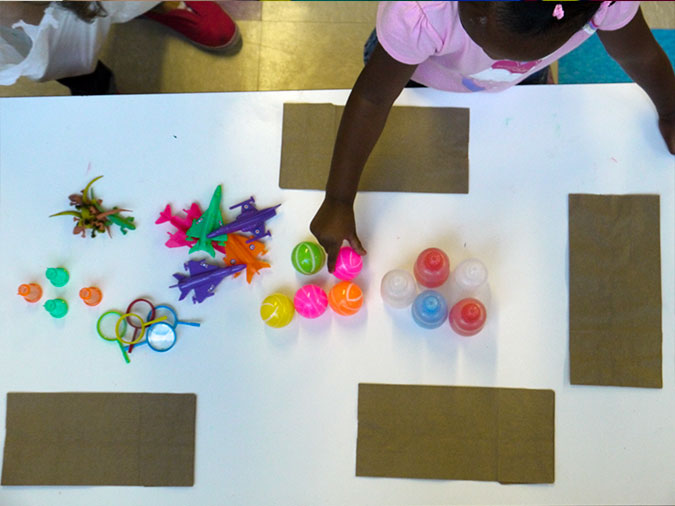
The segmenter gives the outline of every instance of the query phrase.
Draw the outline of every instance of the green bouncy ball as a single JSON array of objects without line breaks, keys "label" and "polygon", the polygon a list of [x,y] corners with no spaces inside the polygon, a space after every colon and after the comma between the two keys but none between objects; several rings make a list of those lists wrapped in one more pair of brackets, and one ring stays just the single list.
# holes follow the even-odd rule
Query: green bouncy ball
[{"label": "green bouncy ball", "polygon": [[322,248],[317,243],[306,241],[296,245],[292,252],[291,261],[295,269],[300,273],[306,275],[316,274],[322,267],[325,261],[325,254]]}]

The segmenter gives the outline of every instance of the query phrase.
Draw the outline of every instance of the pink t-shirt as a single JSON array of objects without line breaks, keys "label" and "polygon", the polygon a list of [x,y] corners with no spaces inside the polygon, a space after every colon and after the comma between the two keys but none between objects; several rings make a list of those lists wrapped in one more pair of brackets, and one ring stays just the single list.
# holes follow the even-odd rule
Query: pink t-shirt
[{"label": "pink t-shirt", "polygon": [[411,79],[427,86],[444,90],[461,92],[478,91],[501,91],[516,84],[529,75],[545,67],[571,51],[587,39],[597,30],[615,30],[623,27],[633,19],[639,7],[639,1],[603,2],[590,22],[553,53],[540,60],[525,62],[505,60],[496,61],[487,56],[480,47],[465,32],[458,16],[458,1],[425,1],[419,2],[394,1],[379,3],[376,27],[378,39],[383,48],[396,60],[408,64],[419,64]]}]

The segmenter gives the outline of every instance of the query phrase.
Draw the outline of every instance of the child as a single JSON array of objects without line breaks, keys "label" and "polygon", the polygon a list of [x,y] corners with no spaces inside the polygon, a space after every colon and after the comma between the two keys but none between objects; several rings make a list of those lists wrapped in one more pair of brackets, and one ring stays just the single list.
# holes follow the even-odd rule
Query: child
[{"label": "child", "polygon": [[670,152],[675,154],[675,76],[667,57],[654,39],[639,9],[639,2],[439,2],[399,2],[381,2],[378,11],[376,28],[379,41],[354,86],[346,105],[338,131],[323,203],[311,223],[310,229],[327,252],[329,271],[333,272],[338,250],[345,239],[360,254],[366,254],[356,234],[353,204],[362,170],[385,124],[391,106],[409,80],[431,87],[457,92],[500,91],[516,84],[572,50],[596,31],[609,54],[618,62],[634,81],[646,91],[656,107],[660,130]]},{"label": "child", "polygon": [[13,85],[21,75],[35,81],[55,80],[68,87],[73,95],[108,94],[117,92],[112,72],[101,62],[97,60],[98,54],[113,23],[123,23],[141,15],[167,26],[202,48],[224,52],[239,47],[239,32],[235,23],[216,2],[206,1],[194,2],[123,1],[88,2],[84,1],[34,2],[0,2],[0,85]]}]

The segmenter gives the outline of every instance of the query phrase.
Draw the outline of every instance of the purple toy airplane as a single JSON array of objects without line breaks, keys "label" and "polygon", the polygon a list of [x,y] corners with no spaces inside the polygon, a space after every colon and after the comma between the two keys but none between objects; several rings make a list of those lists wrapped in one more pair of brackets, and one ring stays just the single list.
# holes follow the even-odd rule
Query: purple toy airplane
[{"label": "purple toy airplane", "polygon": [[169,287],[178,287],[181,293],[179,300],[183,300],[191,290],[194,290],[193,303],[200,303],[213,294],[215,288],[226,276],[234,274],[247,268],[245,264],[236,264],[232,266],[225,267],[206,263],[204,260],[199,261],[191,260],[184,264],[185,269],[189,271],[189,276],[177,273],[172,275],[177,279],[178,283]]},{"label": "purple toy airplane", "polygon": [[241,206],[241,213],[235,220],[221,227],[206,236],[210,238],[225,234],[237,232],[249,232],[253,234],[252,238],[246,241],[247,243],[266,236],[270,236],[270,232],[265,229],[265,221],[275,216],[278,205],[260,210],[256,209],[254,197],[251,198],[238,204],[233,205],[228,209],[234,209]]}]

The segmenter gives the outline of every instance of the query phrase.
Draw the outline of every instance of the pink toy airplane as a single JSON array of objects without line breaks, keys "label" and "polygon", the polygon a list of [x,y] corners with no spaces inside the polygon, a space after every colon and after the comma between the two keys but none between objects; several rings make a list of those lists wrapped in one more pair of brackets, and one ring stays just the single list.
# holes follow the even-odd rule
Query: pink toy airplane
[{"label": "pink toy airplane", "polygon": [[186,236],[186,232],[190,227],[195,219],[199,219],[202,215],[202,211],[198,203],[192,203],[188,209],[184,209],[186,216],[182,217],[177,214],[172,215],[170,203],[166,206],[155,223],[158,224],[169,222],[177,229],[174,233],[168,232],[170,237],[165,244],[168,247],[173,248],[187,246],[191,247],[195,244],[196,240],[189,240]]},{"label": "pink toy airplane", "polygon": [[193,203],[189,209],[182,210],[186,213],[186,217],[182,217],[177,214],[172,216],[170,203],[164,209],[160,214],[160,217],[156,220],[155,224],[159,224],[169,221],[175,228],[182,230],[187,230],[192,224],[193,219],[197,219],[201,216],[202,212],[198,203]]}]

